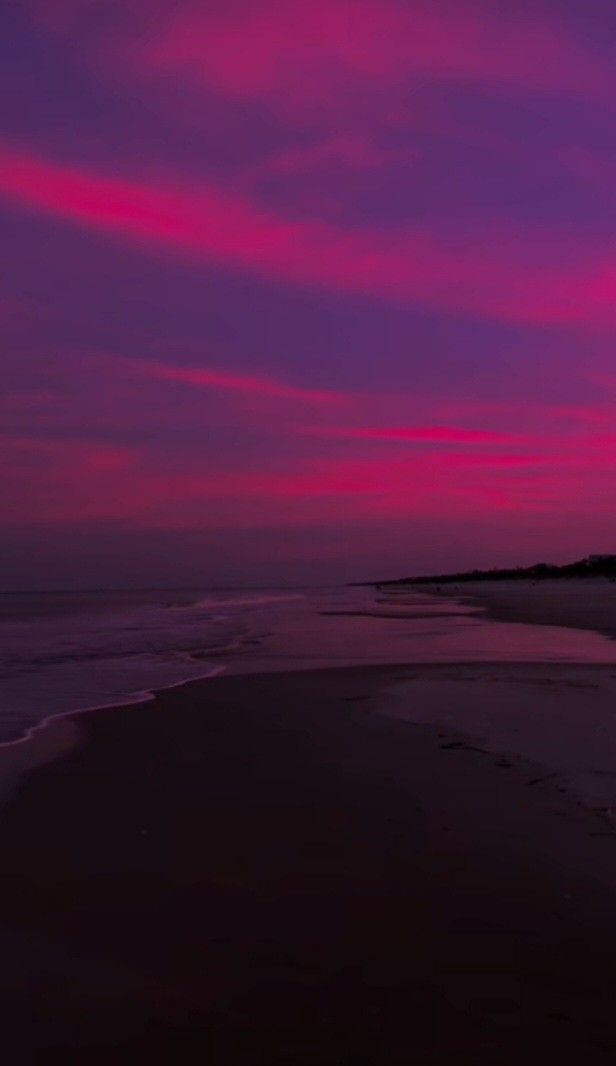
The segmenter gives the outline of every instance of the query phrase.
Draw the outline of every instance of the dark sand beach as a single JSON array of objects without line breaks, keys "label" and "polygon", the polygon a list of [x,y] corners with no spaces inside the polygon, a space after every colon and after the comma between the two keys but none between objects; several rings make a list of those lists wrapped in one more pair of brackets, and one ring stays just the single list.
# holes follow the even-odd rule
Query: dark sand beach
[{"label": "dark sand beach", "polygon": [[449,584],[420,586],[432,594],[455,598],[482,607],[494,619],[510,622],[525,622],[537,625],[566,626],[600,632],[612,638],[616,637],[616,582],[605,579],[559,579],[466,582]]},{"label": "dark sand beach", "polygon": [[[413,680],[438,679],[448,667],[380,667],[213,678],[163,692],[152,702],[53,721],[35,739],[41,764],[46,743],[56,758],[30,771],[3,810],[0,834],[4,875],[0,884],[0,915],[3,1042],[10,1062],[203,1062],[221,1064],[517,1063],[531,1061],[610,1063],[616,1053],[613,968],[616,955],[616,834],[606,812],[594,810],[541,764],[492,750],[443,727],[401,720],[394,696]],[[578,667],[591,686],[614,668]],[[473,689],[478,699],[493,700],[495,689],[487,683]],[[568,683],[554,665],[546,669],[552,684]],[[8,762],[26,746],[3,750]]]}]

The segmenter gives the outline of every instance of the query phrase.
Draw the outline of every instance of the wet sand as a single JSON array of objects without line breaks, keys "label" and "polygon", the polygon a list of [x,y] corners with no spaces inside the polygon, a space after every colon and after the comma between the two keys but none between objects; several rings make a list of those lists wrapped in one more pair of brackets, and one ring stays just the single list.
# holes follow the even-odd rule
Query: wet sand
[{"label": "wet sand", "polygon": [[[591,810],[540,764],[491,750],[442,726],[404,721],[395,692],[413,700],[412,683],[438,681],[448,667],[387,667],[214,678],[162,693],[151,703],[87,714],[47,726],[49,744],[69,720],[78,744],[58,758],[32,771],[2,812],[0,906],[1,1031],[10,1062],[205,1062],[217,1065],[390,1063],[517,1064],[526,1061],[612,1063],[616,1049],[613,967],[616,954],[616,835],[605,813]],[[494,688],[485,684],[475,698],[494,699]]]},{"label": "wet sand", "polygon": [[593,630],[616,639],[616,583],[606,579],[548,579],[537,581],[467,582],[412,587],[417,590],[481,607],[495,620],[554,626],[566,626],[587,630]]}]

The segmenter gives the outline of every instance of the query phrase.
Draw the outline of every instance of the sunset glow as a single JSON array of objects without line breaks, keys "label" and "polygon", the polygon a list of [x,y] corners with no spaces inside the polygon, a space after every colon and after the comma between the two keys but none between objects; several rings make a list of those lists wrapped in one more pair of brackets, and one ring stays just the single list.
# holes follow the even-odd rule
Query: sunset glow
[{"label": "sunset glow", "polygon": [[[53,571],[57,584],[93,582],[98,558],[109,581],[169,580],[175,553],[185,580],[312,580],[573,557],[616,544],[613,336],[616,314],[613,113],[616,78],[608,47],[616,25],[609,5],[583,21],[581,0],[516,4],[508,14],[475,0],[439,4],[362,0],[297,5],[289,2],[215,4],[31,0],[4,9],[2,87],[10,112],[0,143],[0,204],[6,253],[0,296],[4,342],[1,426],[3,584],[25,585]],[[273,545],[265,574],[264,543]]]}]

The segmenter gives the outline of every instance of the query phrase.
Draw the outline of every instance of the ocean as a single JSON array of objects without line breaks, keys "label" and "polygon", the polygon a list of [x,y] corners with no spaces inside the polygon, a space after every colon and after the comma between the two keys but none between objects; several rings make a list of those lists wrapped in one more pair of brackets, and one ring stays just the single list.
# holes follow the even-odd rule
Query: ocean
[{"label": "ocean", "polygon": [[0,593],[0,745],[22,740],[46,718],[72,711],[138,701],[148,697],[154,690],[221,673],[251,673],[373,663],[472,662],[616,662],[616,644],[595,633],[562,628],[494,622],[477,609],[456,600],[433,596],[421,590],[394,589],[382,593],[371,587],[338,587],[319,588],[114,590]]}]

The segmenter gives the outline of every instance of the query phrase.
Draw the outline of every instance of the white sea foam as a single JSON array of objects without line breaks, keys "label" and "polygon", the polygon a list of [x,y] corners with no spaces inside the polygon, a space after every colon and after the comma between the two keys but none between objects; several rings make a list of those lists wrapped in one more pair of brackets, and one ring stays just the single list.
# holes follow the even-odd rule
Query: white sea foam
[{"label": "white sea foam", "polygon": [[213,607],[220,608],[257,608],[274,604],[280,604],[300,601],[306,599],[305,594],[266,594],[255,593],[248,595],[224,597],[206,597],[197,601],[192,607],[202,609]]}]

